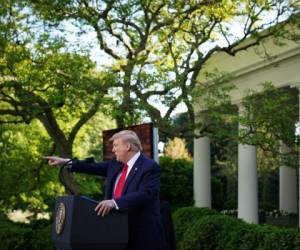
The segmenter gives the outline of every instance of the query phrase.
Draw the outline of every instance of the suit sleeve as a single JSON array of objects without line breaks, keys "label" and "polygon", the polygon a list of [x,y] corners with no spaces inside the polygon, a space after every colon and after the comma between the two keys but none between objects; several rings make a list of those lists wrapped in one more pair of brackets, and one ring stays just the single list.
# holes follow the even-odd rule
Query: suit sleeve
[{"label": "suit sleeve", "polygon": [[159,166],[155,163],[150,167],[148,171],[146,171],[142,178],[137,191],[126,194],[115,200],[115,201],[120,209],[126,209],[141,205],[147,204],[147,203],[157,199],[159,195],[160,183],[160,170]]},{"label": "suit sleeve", "polygon": [[88,158],[84,160],[74,160],[72,163],[71,172],[75,172],[84,173],[92,175],[107,176],[107,170],[109,165],[109,161],[104,161],[99,163],[95,163],[93,158]]}]

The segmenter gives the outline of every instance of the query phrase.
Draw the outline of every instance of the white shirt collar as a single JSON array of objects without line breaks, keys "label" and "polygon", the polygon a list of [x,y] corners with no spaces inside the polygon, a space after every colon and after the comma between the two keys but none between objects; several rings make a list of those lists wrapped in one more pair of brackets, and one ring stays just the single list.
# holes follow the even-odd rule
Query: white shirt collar
[{"label": "white shirt collar", "polygon": [[126,177],[127,177],[130,171],[137,160],[141,154],[140,150],[139,152],[138,152],[127,162],[128,168]]}]

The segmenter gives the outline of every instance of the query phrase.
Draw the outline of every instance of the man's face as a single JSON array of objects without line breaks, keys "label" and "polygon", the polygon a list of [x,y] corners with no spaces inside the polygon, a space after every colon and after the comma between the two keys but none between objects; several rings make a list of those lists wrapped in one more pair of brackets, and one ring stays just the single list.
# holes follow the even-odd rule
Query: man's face
[{"label": "man's face", "polygon": [[117,160],[123,162],[123,163],[127,163],[128,159],[128,157],[130,146],[127,142],[126,144],[122,138],[118,138],[113,141],[113,146],[112,151],[115,155]]}]

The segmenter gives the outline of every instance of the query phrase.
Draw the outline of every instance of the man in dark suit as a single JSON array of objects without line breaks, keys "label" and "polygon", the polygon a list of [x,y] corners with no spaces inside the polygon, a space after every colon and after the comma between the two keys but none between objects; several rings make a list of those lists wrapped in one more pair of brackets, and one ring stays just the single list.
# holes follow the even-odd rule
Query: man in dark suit
[{"label": "man in dark suit", "polygon": [[[71,162],[71,171],[97,175],[105,176],[107,181],[105,193],[105,199],[98,204],[95,209],[98,215],[105,216],[113,209],[128,209],[129,219],[129,243],[126,249],[131,250],[161,250],[165,249],[165,237],[161,217],[159,200],[160,178],[160,169],[158,164],[153,160],[145,156],[141,151],[142,149],[140,141],[135,132],[128,130],[124,130],[113,135],[111,139],[113,142],[113,152],[115,156],[112,160],[99,163],[94,163],[93,161],[85,160],[81,161],[75,160]],[[51,156],[45,157],[48,161],[49,165],[58,165],[65,164],[69,159]]]}]

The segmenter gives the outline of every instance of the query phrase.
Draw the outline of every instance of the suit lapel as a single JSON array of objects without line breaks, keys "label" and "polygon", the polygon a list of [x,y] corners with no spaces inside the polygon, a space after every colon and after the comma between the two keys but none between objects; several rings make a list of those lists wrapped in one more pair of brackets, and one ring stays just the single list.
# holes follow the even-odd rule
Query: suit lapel
[{"label": "suit lapel", "polygon": [[126,179],[124,189],[123,187],[122,194],[125,194],[127,191],[128,187],[134,178],[135,175],[139,169],[142,164],[143,158],[142,154],[141,154],[133,166],[131,170]]}]

